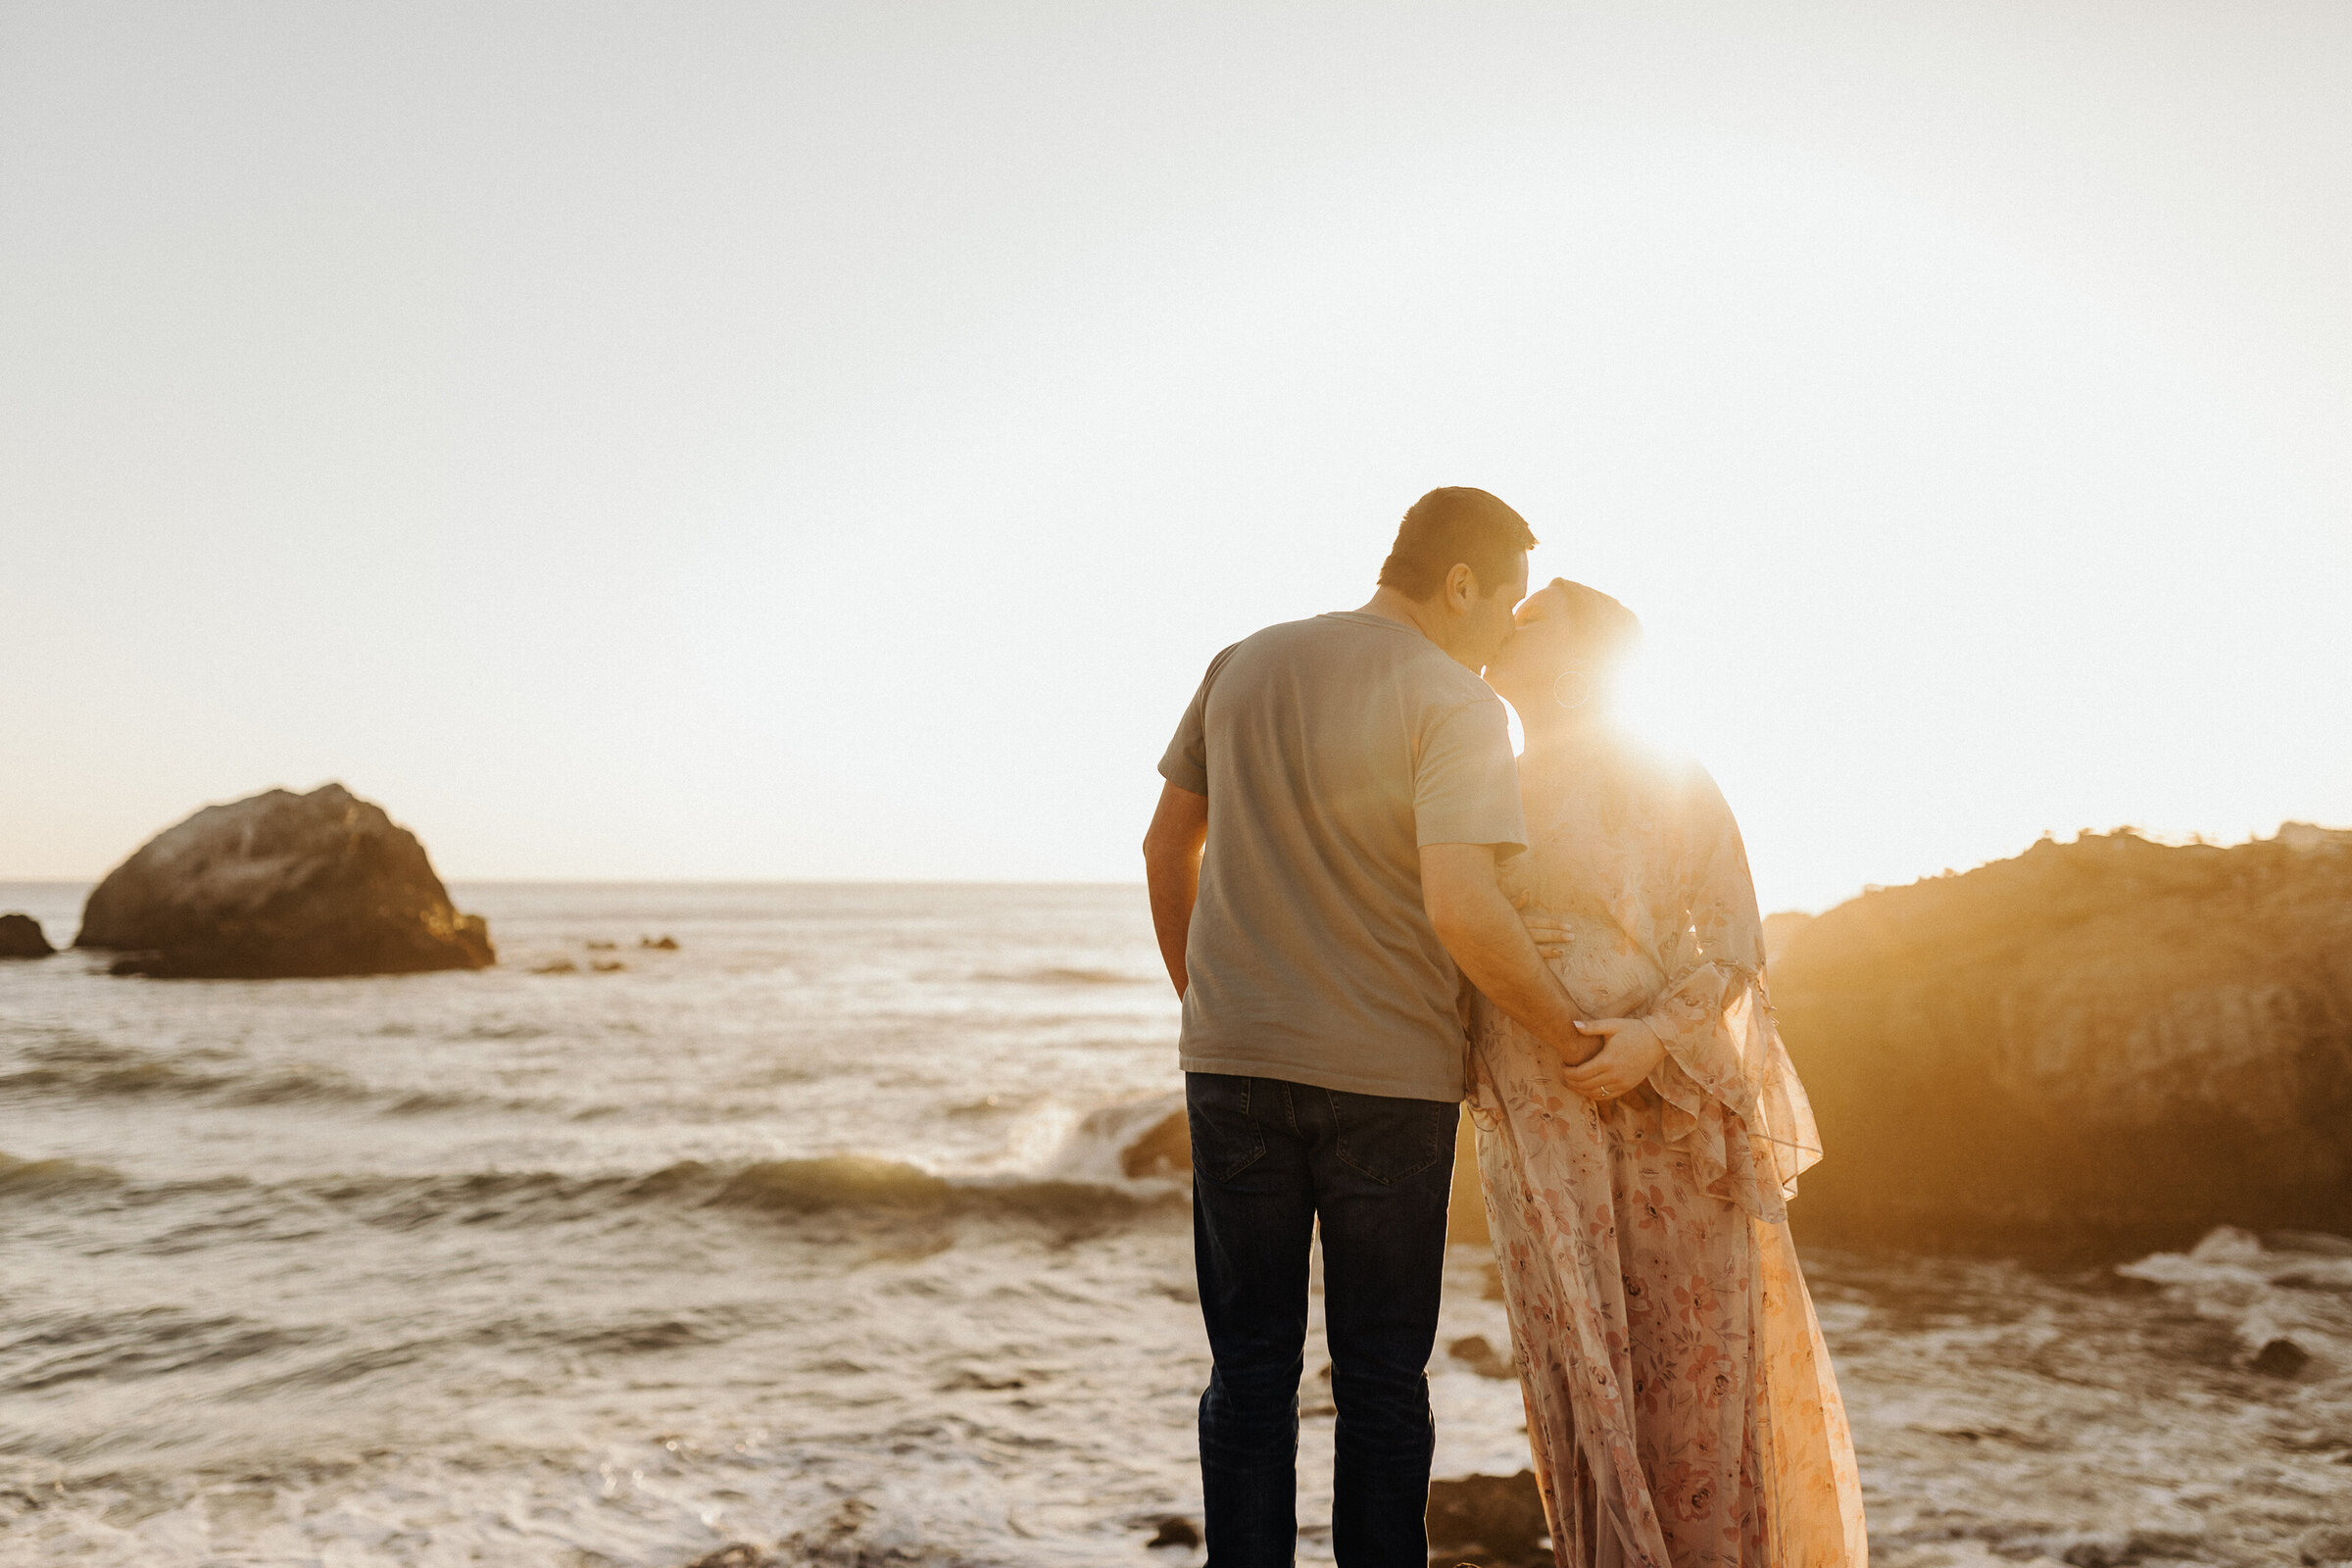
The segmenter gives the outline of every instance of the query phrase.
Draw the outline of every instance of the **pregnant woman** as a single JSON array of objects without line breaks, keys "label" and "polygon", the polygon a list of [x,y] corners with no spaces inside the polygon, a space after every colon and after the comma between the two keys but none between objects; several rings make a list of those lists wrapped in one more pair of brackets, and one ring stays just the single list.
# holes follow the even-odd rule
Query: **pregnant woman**
[{"label": "pregnant woman", "polygon": [[1776,1031],[1765,987],[1762,931],[1743,848],[1729,807],[1701,768],[1646,753],[1610,722],[1612,677],[1641,629],[1626,608],[1594,589],[1557,579],[1519,607],[1519,629],[1486,673],[1523,719],[1521,782],[1531,844],[1506,880],[1602,1051],[1576,1066],[1483,1002],[1474,1021],[1472,1103],[1482,1179],[1518,1354],[1535,1461],[1559,1564],[1590,1568],[1858,1568],[1868,1560],[1859,1487],[1844,1411],[1788,1229],[1785,1202],[1819,1152],[1812,1115]]}]

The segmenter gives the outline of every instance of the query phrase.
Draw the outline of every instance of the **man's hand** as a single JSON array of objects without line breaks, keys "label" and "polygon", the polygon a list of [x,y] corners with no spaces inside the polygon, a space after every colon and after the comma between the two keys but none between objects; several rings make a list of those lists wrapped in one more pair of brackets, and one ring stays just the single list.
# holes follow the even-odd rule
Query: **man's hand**
[{"label": "man's hand", "polygon": [[1613,1100],[1644,1081],[1665,1057],[1665,1047],[1647,1021],[1629,1017],[1578,1022],[1575,1026],[1580,1033],[1606,1037],[1598,1054],[1565,1071],[1564,1080],[1574,1091],[1593,1101]]},{"label": "man's hand", "polygon": [[1510,901],[1541,956],[1547,960],[1555,960],[1566,956],[1573,941],[1573,932],[1559,917],[1536,903],[1536,895],[1531,891],[1519,894]]}]

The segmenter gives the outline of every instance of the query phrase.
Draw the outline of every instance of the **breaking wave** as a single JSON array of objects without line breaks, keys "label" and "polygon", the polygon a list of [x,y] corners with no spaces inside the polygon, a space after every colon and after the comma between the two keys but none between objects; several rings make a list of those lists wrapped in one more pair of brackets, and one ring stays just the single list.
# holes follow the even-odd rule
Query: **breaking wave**
[{"label": "breaking wave", "polygon": [[117,1311],[96,1310],[31,1322],[0,1339],[0,1392],[26,1393],[85,1380],[120,1380],[223,1366],[300,1346],[323,1332],[294,1330],[234,1314],[202,1314],[172,1307],[143,1307]]},{"label": "breaking wave", "polygon": [[2276,1232],[2262,1238],[2233,1226],[2215,1228],[2187,1252],[2160,1252],[2117,1267],[2117,1275],[2158,1286],[2199,1318],[2228,1328],[2237,1349],[2233,1361],[2246,1368],[2295,1382],[2319,1381],[2352,1372],[2352,1238],[2306,1232]]},{"label": "breaking wave", "polygon": [[0,1152],[0,1195],[26,1197],[119,1189],[124,1185],[124,1177],[108,1167],[68,1159],[20,1159]]},{"label": "breaking wave", "polygon": [[68,1034],[23,1049],[9,1070],[0,1070],[0,1099],[14,1097],[99,1101],[186,1099],[227,1107],[295,1106],[374,1106],[397,1116],[462,1110],[538,1109],[539,1102],[461,1091],[372,1087],[335,1068],[298,1062],[271,1066],[240,1062],[229,1051],[202,1050],[167,1054]]},{"label": "breaking wave", "polygon": [[942,1176],[911,1163],[869,1155],[842,1154],[730,1164],[685,1159],[637,1176],[580,1176],[547,1172],[493,1172],[428,1177],[373,1177],[307,1186],[308,1195],[393,1229],[451,1222],[472,1225],[557,1223],[648,1204],[740,1211],[799,1219],[865,1220],[980,1218],[1038,1222],[1062,1231],[1105,1229],[1187,1208],[1186,1194],[1165,1181],[1080,1180],[1065,1176]]},{"label": "breaking wave", "polygon": [[940,1217],[972,1216],[1039,1221],[1057,1228],[1108,1228],[1156,1212],[1181,1211],[1183,1198],[1172,1191],[1139,1191],[1124,1186],[1060,1179],[976,1178],[950,1180],[902,1162],[856,1155],[756,1162],[728,1177],[709,1200],[714,1205],[798,1215],[858,1212]]},{"label": "breaking wave", "polygon": [[[496,1228],[568,1224],[662,1205],[859,1225],[969,1219],[1036,1224],[1077,1238],[1187,1210],[1184,1190],[1165,1180],[1089,1179],[1057,1174],[944,1176],[907,1162],[858,1153],[731,1163],[684,1160],[637,1175],[584,1175],[546,1171],[492,1171],[416,1176],[374,1175],[289,1183],[273,1190],[294,1202],[327,1205],[368,1225],[399,1231],[448,1225]],[[69,1160],[21,1160],[0,1153],[0,1195],[27,1200],[128,1199],[141,1203],[270,1190],[239,1177],[178,1183],[132,1183],[118,1171]]]},{"label": "breaking wave", "polygon": [[132,1048],[116,1046],[75,1036],[28,1048],[22,1054],[24,1064],[0,1076],[0,1095],[45,1095],[74,1098],[203,1097],[227,1105],[257,1105],[293,1102],[357,1102],[371,1098],[371,1092],[338,1071],[302,1065],[253,1071],[218,1070]]},{"label": "breaking wave", "polygon": [[981,971],[973,977],[983,981],[1003,983],[1069,987],[1149,985],[1154,983],[1154,977],[1102,968],[1051,966],[1019,971]]}]

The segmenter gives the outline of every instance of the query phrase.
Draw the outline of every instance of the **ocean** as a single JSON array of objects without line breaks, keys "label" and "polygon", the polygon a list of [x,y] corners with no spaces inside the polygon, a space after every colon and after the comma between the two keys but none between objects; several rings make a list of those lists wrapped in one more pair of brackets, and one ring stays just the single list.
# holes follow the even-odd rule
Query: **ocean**
[{"label": "ocean", "polygon": [[[481,885],[453,889],[460,907],[487,915],[503,962],[487,972],[332,981],[201,982],[114,979],[88,955],[0,964],[0,1564],[681,1567],[741,1542],[795,1563],[1191,1565],[1198,1547],[1149,1544],[1169,1515],[1200,1518],[1191,1423],[1206,1361],[1194,1304],[1186,1190],[1176,1181],[1122,1175],[1121,1149],[1178,1102],[1175,1016],[1137,887]],[[2352,1562],[2352,1239],[2223,1231],[2151,1258],[2033,1261],[1806,1250],[1808,1268],[1853,1418],[1880,1565]],[[1483,1250],[1456,1246],[1433,1385],[1440,1476],[1515,1473],[1527,1464],[1518,1391],[1489,1357],[1443,1348],[1508,1337]],[[1331,1410],[1310,1377],[1304,1401],[1300,1559],[1326,1562]],[[69,941],[84,887],[0,884],[0,910],[25,908]]]}]

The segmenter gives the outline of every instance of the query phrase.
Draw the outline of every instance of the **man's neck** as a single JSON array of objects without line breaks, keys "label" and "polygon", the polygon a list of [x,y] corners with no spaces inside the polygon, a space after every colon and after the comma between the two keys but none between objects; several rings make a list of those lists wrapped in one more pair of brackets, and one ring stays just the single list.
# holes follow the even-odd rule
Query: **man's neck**
[{"label": "man's neck", "polygon": [[1381,586],[1358,612],[1378,615],[1413,628],[1460,663],[1460,658],[1440,633],[1446,628],[1438,611],[1413,600],[1393,588]]}]

